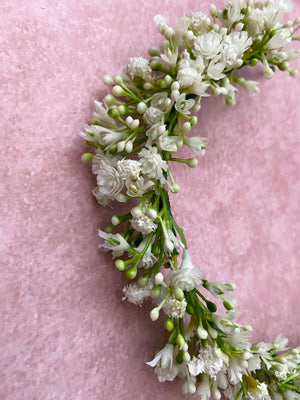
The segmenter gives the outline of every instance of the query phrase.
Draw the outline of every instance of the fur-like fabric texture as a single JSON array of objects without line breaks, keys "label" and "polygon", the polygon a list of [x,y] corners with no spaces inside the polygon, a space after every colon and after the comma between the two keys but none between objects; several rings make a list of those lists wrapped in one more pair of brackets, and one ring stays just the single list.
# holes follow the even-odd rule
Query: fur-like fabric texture
[{"label": "fur-like fabric texture", "polygon": [[[155,14],[169,12],[170,21],[188,11],[207,11],[210,2],[206,0],[195,1],[77,0],[2,0],[0,5],[1,91],[1,225],[1,305],[0,400],[121,400],[182,399],[180,383],[159,384],[153,370],[144,363],[152,359],[157,347],[164,345],[167,337],[162,319],[153,324],[148,316],[150,304],[140,308],[120,300],[125,279],[115,268],[109,256],[98,249],[97,229],[104,227],[118,207],[105,209],[98,206],[90,193],[95,182],[88,166],[81,163],[80,156],[87,148],[77,134],[92,117],[94,99],[101,100],[107,92],[101,78],[106,74],[119,74],[130,56],[146,56],[148,47],[161,42],[152,18]],[[203,99],[199,122],[193,131],[209,139],[208,151],[194,170],[174,165],[174,173],[182,190],[171,198],[174,214],[187,235],[192,262],[207,274],[209,279],[235,282],[238,286],[236,293],[241,322],[253,324],[253,339],[269,341],[282,332],[290,338],[291,345],[300,345],[299,244],[299,182],[300,78],[294,80],[286,73],[277,73],[271,81],[263,78],[261,67],[245,72],[247,78],[260,80],[261,93],[254,98],[241,91],[237,97],[237,105],[229,110],[219,98]],[[295,0],[294,16],[300,15],[300,2]],[[292,67],[300,68],[297,60]]]}]

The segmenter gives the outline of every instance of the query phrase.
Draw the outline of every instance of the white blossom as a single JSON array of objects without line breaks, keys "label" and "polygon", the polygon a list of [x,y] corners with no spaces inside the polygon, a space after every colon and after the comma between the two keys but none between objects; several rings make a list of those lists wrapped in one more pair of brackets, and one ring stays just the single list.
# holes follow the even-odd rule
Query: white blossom
[{"label": "white blossom", "polygon": [[264,382],[260,382],[255,390],[251,389],[248,392],[248,396],[250,400],[271,400],[271,397],[268,390],[268,386]]},{"label": "white blossom", "polygon": [[93,193],[99,203],[100,204],[105,206],[111,201],[117,199],[117,197],[123,188],[123,181],[119,175],[117,170],[113,167],[103,160],[100,160],[96,167],[98,168],[97,175],[97,187],[93,191]]},{"label": "white blossom", "polygon": [[145,112],[143,115],[143,118],[146,124],[150,126],[154,125],[154,124],[159,122],[162,120],[164,113],[163,111],[156,107],[150,106]]},{"label": "white blossom", "polygon": [[146,286],[140,288],[136,282],[124,287],[123,290],[124,297],[121,299],[123,300],[127,299],[130,302],[137,305],[141,305],[144,301],[146,298],[151,297],[151,290],[153,286],[153,283],[151,279],[149,279]]},{"label": "white blossom", "polygon": [[204,374],[203,374],[201,378],[200,384],[197,386],[197,390],[196,392],[198,396],[199,396],[201,400],[209,400],[211,396],[210,385],[210,380],[208,375]]},{"label": "white blossom", "polygon": [[129,59],[129,62],[125,68],[124,72],[130,77],[133,79],[136,77],[140,77],[145,80],[147,80],[151,79],[151,69],[149,65],[149,61],[146,59],[142,57],[134,57]]},{"label": "white blossom", "polygon": [[170,317],[175,318],[183,318],[186,314],[186,309],[187,303],[185,299],[184,299],[180,301],[178,300],[172,295],[164,302],[163,309],[166,314]]},{"label": "white blossom", "polygon": [[[151,250],[152,248],[151,244],[150,244],[145,253],[142,259],[139,264],[139,267],[142,268],[148,269],[152,267],[157,260],[157,257],[153,254]],[[143,251],[148,240],[148,237],[145,237],[142,241],[137,248],[135,248],[136,251],[141,252]]]},{"label": "white blossom", "polygon": [[145,236],[152,232],[156,230],[156,225],[153,221],[152,219],[145,215],[143,215],[139,217],[132,217],[131,221],[130,221],[132,228],[136,230],[138,232],[140,232]]},{"label": "white blossom", "polygon": [[186,93],[182,93],[176,100],[175,105],[175,109],[182,114],[190,114],[190,109],[194,106],[195,102],[195,100],[193,99],[186,99]]},{"label": "white blossom", "polygon": [[94,101],[95,108],[96,110],[94,113],[94,117],[98,123],[102,125],[102,127],[105,127],[111,129],[116,129],[117,127],[116,121],[108,115],[107,110],[108,112],[108,108],[105,102],[103,107],[103,103],[98,101]]},{"label": "white blossom", "polygon": [[129,244],[127,242],[121,234],[110,234],[105,232],[99,229],[98,233],[101,238],[105,239],[105,242],[100,244],[98,248],[105,248],[103,249],[112,251],[113,258],[114,257],[120,257],[123,253],[125,251],[129,248]]},{"label": "white blossom", "polygon": [[208,66],[207,71],[207,76],[212,79],[217,81],[224,78],[225,76],[225,74],[223,72],[225,68],[225,64],[221,59],[220,57],[215,57],[215,58],[211,60]]},{"label": "white blossom", "polygon": [[139,177],[133,180],[132,179],[128,179],[125,181],[125,185],[127,189],[126,193],[127,193],[128,196],[133,197],[140,197],[145,193],[154,185],[154,181],[148,181],[144,184],[144,179],[141,175]]},{"label": "white blossom", "polygon": [[201,137],[184,137],[184,144],[190,148],[191,150],[197,154],[204,154],[203,151],[206,147],[207,142],[207,138]]},{"label": "white blossom", "polygon": [[284,46],[292,40],[291,38],[293,33],[293,29],[291,28],[286,28],[284,29],[279,29],[276,33],[269,41],[266,45],[266,48],[269,49],[276,49],[280,48]]},{"label": "white blossom", "polygon": [[198,355],[191,360],[188,365],[191,375],[196,376],[200,374],[204,373],[215,379],[218,372],[222,371],[224,367],[228,362],[227,358],[224,353],[222,353],[220,349],[217,349],[210,346],[200,347]]},{"label": "white blossom", "polygon": [[178,150],[177,145],[178,141],[180,141],[181,140],[179,136],[169,136],[166,131],[166,133],[163,135],[159,136],[157,146],[162,150],[174,153]]},{"label": "white blossom", "polygon": [[222,35],[214,31],[210,31],[203,34],[197,37],[194,42],[194,48],[196,52],[196,54],[201,56],[208,60],[208,59],[212,59],[216,57],[222,50],[222,39],[223,39]]},{"label": "white blossom", "polygon": [[207,27],[210,25],[210,18],[205,15],[204,13],[200,12],[195,12],[197,13],[193,13],[191,17],[191,22],[190,26],[193,30],[199,34],[204,34],[202,33],[206,32]]},{"label": "white blossom", "polygon": [[149,179],[159,180],[164,183],[165,179],[163,176],[163,171],[167,171],[168,167],[167,162],[163,160],[158,152],[156,147],[149,147],[148,149],[144,148],[138,153],[140,160],[141,168],[141,172]]},{"label": "white blossom", "polygon": [[145,363],[152,367],[156,367],[155,370],[158,376],[159,382],[169,381],[173,381],[177,375],[178,369],[173,359],[174,345],[167,343],[163,349],[158,352],[152,361]]},{"label": "white blossom", "polygon": [[201,285],[202,283],[203,273],[199,270],[194,268],[192,264],[188,250],[184,248],[183,252],[182,261],[180,266],[178,270],[174,270],[170,272],[168,276],[170,283],[173,287],[177,288],[177,287],[183,290],[187,290],[189,291]]},{"label": "white blossom", "polygon": [[123,159],[117,162],[117,169],[121,178],[127,180],[125,179],[130,179],[134,180],[138,179],[140,173],[141,167],[139,162],[135,160],[125,159]]},{"label": "white blossom", "polygon": [[243,14],[240,11],[246,7],[245,1],[243,0],[227,0],[226,3],[225,8],[227,16],[226,19],[222,17],[222,22],[225,27],[230,26],[235,22],[239,21],[243,18]]}]

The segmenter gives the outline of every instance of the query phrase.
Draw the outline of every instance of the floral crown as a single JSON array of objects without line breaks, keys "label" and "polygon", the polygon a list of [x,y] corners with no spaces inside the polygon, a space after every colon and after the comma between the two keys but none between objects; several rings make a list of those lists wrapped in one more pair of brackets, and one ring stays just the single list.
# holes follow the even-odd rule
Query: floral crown
[{"label": "floral crown", "polygon": [[[198,399],[207,400],[212,396],[217,400],[224,396],[229,399],[300,399],[300,348],[287,349],[287,338],[279,336],[271,343],[251,343],[247,335],[252,326],[239,324],[236,320],[236,299],[230,294],[235,288],[235,284],[208,281],[203,272],[193,266],[184,233],[172,213],[168,193],[177,193],[180,189],[172,173],[171,166],[173,162],[182,163],[191,168],[198,166],[197,158],[176,158],[176,152],[185,145],[197,155],[205,155],[207,138],[189,135],[192,128],[197,125],[196,113],[200,110],[202,97],[222,95],[227,105],[235,105],[237,88],[242,87],[252,96],[259,91],[257,82],[245,79],[237,72],[245,66],[255,66],[260,62],[264,65],[264,76],[271,79],[276,69],[287,71],[294,78],[298,72],[290,67],[290,61],[299,56],[299,51],[285,46],[300,37],[295,34],[300,19],[282,23],[283,15],[293,9],[291,0],[227,0],[223,10],[211,4],[209,17],[201,12],[185,15],[175,21],[174,29],[169,25],[166,17],[159,15],[153,19],[164,39],[159,47],[149,47],[149,60],[142,57],[131,57],[122,75],[104,76],[104,83],[112,87],[111,94],[107,94],[102,102],[95,101],[96,112],[92,121],[80,134],[95,152],[83,154],[82,161],[92,162],[92,171],[98,178],[93,193],[99,204],[106,207],[111,201],[124,202],[135,200],[134,206],[129,202],[131,208],[125,215],[113,215],[105,231],[99,230],[99,236],[104,240],[99,246],[111,253],[117,269],[124,272],[127,279],[131,281],[123,290],[123,299],[140,306],[148,297],[154,304],[150,317],[155,322],[162,313],[165,319],[164,327],[169,333],[168,341],[147,364],[154,368],[160,382],[172,381],[177,377],[184,380],[182,389],[184,394],[194,394]],[[221,301],[223,312],[217,314],[217,306]]]}]

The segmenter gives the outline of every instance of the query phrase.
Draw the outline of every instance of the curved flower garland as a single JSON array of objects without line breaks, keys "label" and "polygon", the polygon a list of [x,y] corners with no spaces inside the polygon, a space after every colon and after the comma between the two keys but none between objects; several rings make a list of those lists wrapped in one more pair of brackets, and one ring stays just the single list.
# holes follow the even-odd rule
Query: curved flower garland
[{"label": "curved flower garland", "polygon": [[[112,87],[112,94],[106,95],[103,102],[95,101],[96,111],[92,122],[81,135],[89,146],[94,147],[94,154],[86,153],[82,156],[83,161],[92,162],[92,172],[97,175],[97,187],[92,191],[100,205],[106,206],[112,201],[125,202],[130,199],[136,199],[136,205],[126,214],[113,216],[105,231],[99,230],[99,235],[104,241],[99,246],[111,252],[116,268],[124,272],[129,280],[136,280],[123,288],[124,299],[140,306],[146,298],[151,298],[155,305],[150,314],[151,320],[156,321],[162,311],[165,315],[165,327],[170,334],[167,344],[159,350],[153,360],[146,364],[155,368],[159,381],[171,381],[178,377],[183,379],[183,394],[193,394],[203,400],[213,397],[218,400],[223,396],[229,399],[300,399],[300,348],[288,350],[286,338],[279,336],[271,343],[251,343],[246,335],[252,327],[237,323],[235,310],[236,301],[229,293],[235,289],[235,284],[207,281],[203,273],[192,265],[183,231],[178,225],[171,211],[168,192],[177,193],[180,189],[171,172],[171,162],[183,163],[192,168],[198,164],[197,158],[184,159],[175,157],[176,151],[185,145],[198,155],[204,155],[207,139],[188,135],[197,122],[195,113],[200,111],[202,97],[222,95],[229,106],[235,104],[235,95],[239,85],[252,95],[258,92],[258,83],[235,75],[245,65],[254,66],[259,62],[264,63],[264,76],[271,78],[276,68],[297,77],[297,71],[290,68],[289,62],[298,56],[300,52],[291,48],[284,49],[285,45],[300,38],[294,34],[300,19],[282,24],[284,14],[292,10],[291,0],[228,0],[220,11],[212,3],[209,17],[200,12],[178,18],[173,29],[163,16],[156,16],[154,20],[164,39],[159,48],[153,47],[149,49],[150,60],[140,57],[130,58],[122,76],[104,76],[104,83]],[[225,311],[216,314],[218,301],[222,301]],[[216,303],[207,299],[207,291],[216,299]]]}]

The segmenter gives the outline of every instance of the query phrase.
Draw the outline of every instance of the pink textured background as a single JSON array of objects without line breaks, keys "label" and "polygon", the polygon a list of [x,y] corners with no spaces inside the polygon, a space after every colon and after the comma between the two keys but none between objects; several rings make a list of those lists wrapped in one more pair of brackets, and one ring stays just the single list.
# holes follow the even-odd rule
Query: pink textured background
[{"label": "pink textured background", "polygon": [[[166,338],[161,320],[154,324],[148,319],[149,305],[142,309],[120,301],[124,278],[113,267],[108,255],[98,250],[97,230],[109,221],[111,210],[99,208],[90,193],[94,180],[88,167],[79,161],[86,147],[77,134],[92,116],[94,98],[101,99],[106,92],[101,77],[106,73],[119,73],[130,56],[146,55],[147,47],[160,41],[152,20],[155,14],[168,12],[172,20],[186,11],[208,10],[209,0],[154,1],[104,0],[2,0],[0,4],[1,176],[0,202],[1,206],[1,305],[0,400],[7,400],[77,400],[182,399],[180,384],[159,384],[151,368],[145,365]],[[187,171],[183,166],[174,169],[182,191],[171,199],[174,213],[185,230],[195,266],[204,270],[209,278],[234,281],[238,286],[237,295],[242,322],[252,324],[255,329],[254,340],[271,340],[282,331],[289,337],[292,345],[300,345],[300,280],[297,263],[299,252],[299,177],[300,79],[294,80],[285,73],[279,73],[270,81],[262,79],[259,68],[247,74],[261,82],[261,93],[252,99],[240,91],[237,106],[229,110],[218,97],[205,100],[196,130],[198,134],[209,138],[208,152],[196,169]],[[294,15],[300,15],[300,2],[296,0]]]}]

